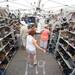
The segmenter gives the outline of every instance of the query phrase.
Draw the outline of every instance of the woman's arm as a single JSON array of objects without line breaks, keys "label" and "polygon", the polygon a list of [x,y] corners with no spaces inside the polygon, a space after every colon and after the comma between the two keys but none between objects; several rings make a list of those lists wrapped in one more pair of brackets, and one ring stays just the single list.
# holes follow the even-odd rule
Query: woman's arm
[{"label": "woman's arm", "polygon": [[36,47],[37,48],[44,52],[47,52],[45,50],[38,45],[36,40],[35,39],[31,40],[33,41],[33,43]]}]

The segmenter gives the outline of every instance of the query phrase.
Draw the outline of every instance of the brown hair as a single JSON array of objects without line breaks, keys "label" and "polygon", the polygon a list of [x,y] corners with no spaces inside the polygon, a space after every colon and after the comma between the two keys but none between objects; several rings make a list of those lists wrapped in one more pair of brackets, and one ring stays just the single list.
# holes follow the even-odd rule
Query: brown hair
[{"label": "brown hair", "polygon": [[32,29],[29,31],[29,35],[34,36],[34,35],[36,32],[36,30],[34,29]]}]

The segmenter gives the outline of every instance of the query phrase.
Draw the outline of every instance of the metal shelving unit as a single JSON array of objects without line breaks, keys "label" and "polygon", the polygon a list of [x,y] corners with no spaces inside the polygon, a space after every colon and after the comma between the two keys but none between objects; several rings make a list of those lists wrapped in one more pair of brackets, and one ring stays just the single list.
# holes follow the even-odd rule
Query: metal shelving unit
[{"label": "metal shelving unit", "polygon": [[[55,50],[56,51],[55,57],[56,56],[57,61],[60,62],[61,65],[60,66],[62,66],[63,68],[64,75],[74,75],[75,74],[75,46],[72,44],[74,42],[70,43],[71,41],[70,40],[72,39],[73,42],[73,39],[72,38],[75,38],[75,34],[72,33],[72,32],[67,30],[68,31],[60,30],[60,32]],[[75,40],[75,39],[74,39]],[[64,66],[65,65],[65,66]]]},{"label": "metal shelving unit", "polygon": [[[7,26],[2,26],[2,27],[0,27],[0,75],[4,75],[5,74],[5,72],[12,58],[13,58],[15,52],[16,53],[16,49],[15,49],[15,36],[14,36],[14,31],[11,30],[11,28]],[[2,32],[3,30],[4,32]],[[7,34],[5,32],[7,32]],[[1,33],[2,32],[2,33]],[[3,33],[3,34],[2,34]]]}]

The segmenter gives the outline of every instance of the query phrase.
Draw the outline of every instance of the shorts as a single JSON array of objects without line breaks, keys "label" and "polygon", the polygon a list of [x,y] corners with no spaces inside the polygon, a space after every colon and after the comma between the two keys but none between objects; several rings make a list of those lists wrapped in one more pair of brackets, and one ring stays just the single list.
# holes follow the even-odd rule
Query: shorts
[{"label": "shorts", "polygon": [[32,54],[32,55],[36,54],[36,50],[30,51],[32,50],[26,49],[26,51],[28,54]]},{"label": "shorts", "polygon": [[45,50],[47,47],[47,45],[48,41],[45,41],[41,40],[40,43],[40,47],[44,48]]}]

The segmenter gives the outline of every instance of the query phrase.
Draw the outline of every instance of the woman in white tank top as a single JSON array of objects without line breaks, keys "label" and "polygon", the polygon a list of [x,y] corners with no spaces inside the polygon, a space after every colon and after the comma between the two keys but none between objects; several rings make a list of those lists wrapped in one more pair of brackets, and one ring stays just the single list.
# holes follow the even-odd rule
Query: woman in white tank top
[{"label": "woman in white tank top", "polygon": [[41,46],[38,46],[37,42],[34,37],[33,37],[36,31],[35,28],[30,30],[28,36],[27,34],[26,45],[26,50],[28,57],[27,59],[30,64],[34,64],[35,66],[36,62],[36,48],[40,49],[41,51],[45,52],[45,50],[41,48],[39,47]]}]

